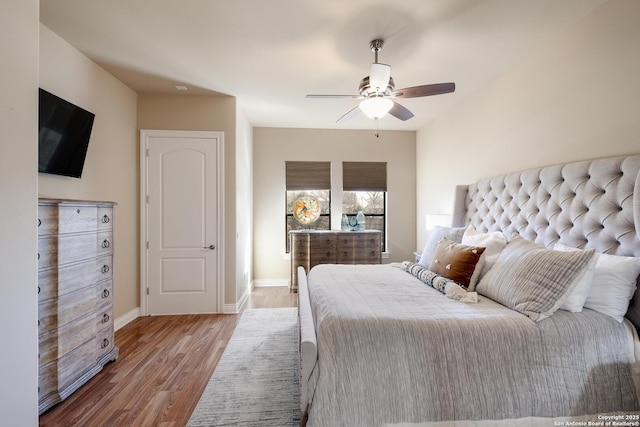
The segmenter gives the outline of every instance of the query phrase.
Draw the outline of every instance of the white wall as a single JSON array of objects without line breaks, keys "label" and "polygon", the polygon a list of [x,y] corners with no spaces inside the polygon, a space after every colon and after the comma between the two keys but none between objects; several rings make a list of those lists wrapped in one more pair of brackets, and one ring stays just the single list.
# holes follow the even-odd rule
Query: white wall
[{"label": "white wall", "polygon": [[479,179],[522,169],[577,160],[640,153],[640,18],[640,2],[635,0],[616,0],[607,2],[574,26],[530,53],[507,69],[499,78],[478,93],[471,94],[461,103],[417,133],[417,191],[418,247],[425,245],[424,217],[427,212],[452,211],[454,185],[472,183]]},{"label": "white wall", "polygon": [[236,254],[236,301],[241,303],[248,295],[251,289],[253,252],[253,129],[242,109],[237,107],[236,112],[236,212],[237,241]]},{"label": "white wall", "polygon": [[138,139],[136,122],[137,94],[130,89],[45,26],[40,25],[39,86],[96,114],[83,172],[81,179],[39,173],[39,195],[43,197],[106,201],[116,202],[114,217],[114,311],[117,318],[139,307],[139,229],[138,225],[139,207]]},{"label": "white wall", "polygon": [[375,138],[373,131],[263,128],[254,128],[254,171],[253,187],[254,197],[254,280],[288,282],[290,274],[290,261],[285,256],[285,161],[332,161],[332,229],[340,229],[342,177],[342,161],[387,161],[387,223],[388,231],[387,250],[390,255],[388,261],[412,260],[415,247],[415,132],[397,131],[382,131],[379,138]]},{"label": "white wall", "polygon": [[37,296],[37,265],[36,261],[37,245],[37,166],[38,87],[38,44],[39,0],[3,0],[0,16],[0,56],[2,63],[0,67],[0,198],[2,205],[0,217],[0,341],[2,348],[0,355],[0,416],[2,424],[14,426],[36,426],[38,421],[37,375],[38,371]]}]

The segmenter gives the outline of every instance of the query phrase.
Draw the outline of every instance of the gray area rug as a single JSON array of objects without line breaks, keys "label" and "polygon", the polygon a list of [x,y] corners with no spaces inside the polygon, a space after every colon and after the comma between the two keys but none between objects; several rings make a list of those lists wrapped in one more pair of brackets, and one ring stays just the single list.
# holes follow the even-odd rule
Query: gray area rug
[{"label": "gray area rug", "polygon": [[246,309],[206,388],[189,421],[188,426],[196,427],[207,426],[299,426],[300,421],[299,398],[299,364],[298,349],[297,308],[278,308],[276,309]]}]

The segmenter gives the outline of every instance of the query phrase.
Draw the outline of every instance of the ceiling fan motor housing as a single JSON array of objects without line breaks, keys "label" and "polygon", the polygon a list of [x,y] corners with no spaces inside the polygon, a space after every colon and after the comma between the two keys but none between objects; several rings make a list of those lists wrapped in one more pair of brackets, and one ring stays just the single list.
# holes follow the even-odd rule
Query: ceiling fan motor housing
[{"label": "ceiling fan motor housing", "polygon": [[389,82],[385,91],[377,91],[370,86],[370,80],[369,76],[365,76],[361,81],[359,87],[359,94],[364,97],[379,96],[390,96],[395,89],[394,81],[392,77],[389,78]]}]

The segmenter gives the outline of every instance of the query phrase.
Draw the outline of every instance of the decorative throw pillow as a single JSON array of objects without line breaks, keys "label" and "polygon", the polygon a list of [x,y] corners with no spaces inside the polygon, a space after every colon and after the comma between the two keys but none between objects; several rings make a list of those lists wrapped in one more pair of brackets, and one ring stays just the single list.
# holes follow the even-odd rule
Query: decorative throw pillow
[{"label": "decorative throw pillow", "polygon": [[465,229],[464,227],[455,228],[449,227],[436,226],[434,230],[432,231],[424,248],[420,259],[419,264],[428,269],[429,268],[439,241],[443,238],[447,238],[455,242],[460,243]]},{"label": "decorative throw pillow", "polygon": [[449,298],[465,303],[478,303],[477,293],[473,292],[468,292],[456,282],[452,280],[439,275],[417,263],[412,263],[408,261],[404,261],[400,267],[405,271],[411,274],[426,284],[441,292]]},{"label": "decorative throw pillow", "polygon": [[485,249],[484,247],[470,246],[460,244],[452,241],[446,238],[442,238],[439,242],[429,269],[434,272],[444,277],[451,279],[465,288],[469,288],[471,283],[475,286],[480,271],[482,266],[478,264]]},{"label": "decorative throw pillow", "polygon": [[[638,277],[640,273],[640,258],[619,256],[596,253],[595,258],[595,264],[592,282],[584,303],[584,307],[600,312],[622,322],[627,311],[631,300],[636,290]],[[581,251],[580,249],[568,247],[557,243],[554,248],[567,251]]]},{"label": "decorative throw pillow", "polygon": [[[465,245],[485,247],[486,249],[483,255],[484,260],[481,271],[479,273],[478,280],[481,280],[482,278],[490,269],[495,263],[500,254],[507,244],[506,238],[502,232],[498,231],[486,233],[480,233],[471,225],[469,225],[463,234],[461,243]],[[469,291],[473,291],[475,287],[475,284],[469,286]]]},{"label": "decorative throw pillow", "polygon": [[486,296],[510,308],[526,315],[536,322],[548,317],[560,308],[581,277],[588,270],[588,266],[594,255],[594,250],[570,252],[562,252],[549,249],[515,235],[502,252],[494,266],[482,279],[477,287],[477,292]]}]

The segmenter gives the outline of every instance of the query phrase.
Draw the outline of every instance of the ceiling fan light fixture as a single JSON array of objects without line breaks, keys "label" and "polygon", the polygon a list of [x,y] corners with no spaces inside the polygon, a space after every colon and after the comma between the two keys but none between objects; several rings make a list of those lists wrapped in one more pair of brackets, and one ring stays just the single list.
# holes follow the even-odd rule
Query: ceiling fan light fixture
[{"label": "ceiling fan light fixture", "polygon": [[377,119],[381,118],[388,113],[393,106],[393,102],[389,99],[381,97],[372,97],[364,100],[358,105],[365,115],[371,119]]}]

